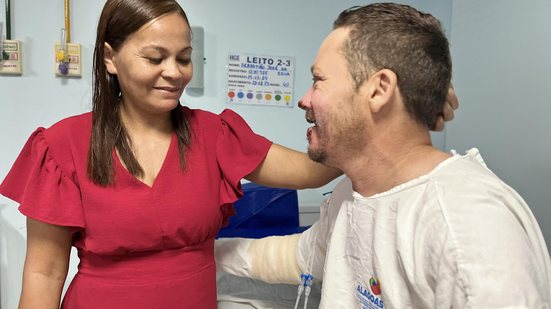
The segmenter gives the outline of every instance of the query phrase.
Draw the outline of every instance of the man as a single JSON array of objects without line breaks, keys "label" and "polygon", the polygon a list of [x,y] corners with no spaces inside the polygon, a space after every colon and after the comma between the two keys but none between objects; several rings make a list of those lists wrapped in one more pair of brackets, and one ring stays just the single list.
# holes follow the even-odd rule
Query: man
[{"label": "man", "polygon": [[223,240],[216,246],[219,270],[272,282],[299,282],[299,273],[312,273],[316,279],[323,280],[321,308],[551,308],[551,270],[549,254],[537,222],[521,197],[487,168],[476,148],[464,155],[442,152],[432,146],[429,131],[442,108],[451,79],[451,59],[447,40],[439,23],[433,16],[419,12],[409,6],[386,3],[352,8],[341,13],[334,24],[334,29],[322,44],[312,69],[314,83],[299,103],[306,112],[306,120],[315,125],[308,129],[308,153],[312,159],[342,170],[346,176],[321,208],[320,220],[303,234],[254,240],[240,239]]}]

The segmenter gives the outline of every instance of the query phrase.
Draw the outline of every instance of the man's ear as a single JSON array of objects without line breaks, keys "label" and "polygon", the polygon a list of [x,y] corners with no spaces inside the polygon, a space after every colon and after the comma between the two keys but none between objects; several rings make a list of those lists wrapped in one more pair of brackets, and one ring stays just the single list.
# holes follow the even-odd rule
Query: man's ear
[{"label": "man's ear", "polygon": [[375,113],[379,112],[384,106],[392,100],[396,92],[397,88],[397,76],[392,70],[386,69],[382,69],[372,74],[363,87],[366,87],[367,94],[369,98],[371,112]]},{"label": "man's ear", "polygon": [[108,43],[104,43],[104,54],[103,59],[104,57],[104,63],[106,67],[107,72],[113,75],[117,75],[117,70],[115,62],[115,52],[112,47]]}]

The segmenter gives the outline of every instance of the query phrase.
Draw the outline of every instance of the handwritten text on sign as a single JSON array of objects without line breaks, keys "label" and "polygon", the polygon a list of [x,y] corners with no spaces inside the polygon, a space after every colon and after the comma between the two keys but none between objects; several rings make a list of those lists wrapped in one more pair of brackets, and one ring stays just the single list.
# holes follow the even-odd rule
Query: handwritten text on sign
[{"label": "handwritten text on sign", "polygon": [[293,107],[293,93],[294,67],[295,63],[293,57],[271,56],[264,56],[241,53],[231,53],[228,58],[227,73],[227,102],[234,104]]}]

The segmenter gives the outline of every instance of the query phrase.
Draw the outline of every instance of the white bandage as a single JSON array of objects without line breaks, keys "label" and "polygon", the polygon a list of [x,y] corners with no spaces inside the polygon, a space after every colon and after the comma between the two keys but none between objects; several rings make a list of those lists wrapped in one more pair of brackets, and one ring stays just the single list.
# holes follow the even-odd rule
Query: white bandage
[{"label": "white bandage", "polygon": [[271,283],[286,283],[299,284],[300,280],[301,268],[298,261],[297,252],[297,247],[300,234],[296,234],[285,236],[273,236],[260,239],[230,238],[218,239],[215,243],[215,253],[217,270],[243,277],[247,277],[257,279]]},{"label": "white bandage", "polygon": [[286,283],[299,284],[300,280],[301,268],[298,262],[297,255],[297,247],[300,234],[283,236],[274,236],[253,240],[249,247],[249,252],[252,259],[252,266],[251,273],[252,277],[270,283]]}]

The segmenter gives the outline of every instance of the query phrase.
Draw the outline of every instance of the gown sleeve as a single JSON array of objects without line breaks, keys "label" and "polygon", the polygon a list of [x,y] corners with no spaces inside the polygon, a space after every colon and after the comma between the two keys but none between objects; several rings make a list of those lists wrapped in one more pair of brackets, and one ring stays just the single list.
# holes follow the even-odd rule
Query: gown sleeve
[{"label": "gown sleeve", "polygon": [[79,188],[72,179],[65,174],[52,156],[50,148],[44,136],[45,128],[38,128],[29,138],[8,174],[0,186],[0,193],[20,204],[19,209],[21,213],[36,220],[55,225],[81,228],[85,227]]},{"label": "gown sleeve", "polygon": [[255,134],[242,117],[227,108],[220,115],[222,122],[222,133],[219,138],[217,145],[217,158],[222,177],[220,189],[220,197],[221,209],[224,215],[224,222],[230,216],[235,214],[232,203],[239,199],[243,194],[240,182],[242,178],[254,171],[265,158],[272,142],[262,136]]}]

